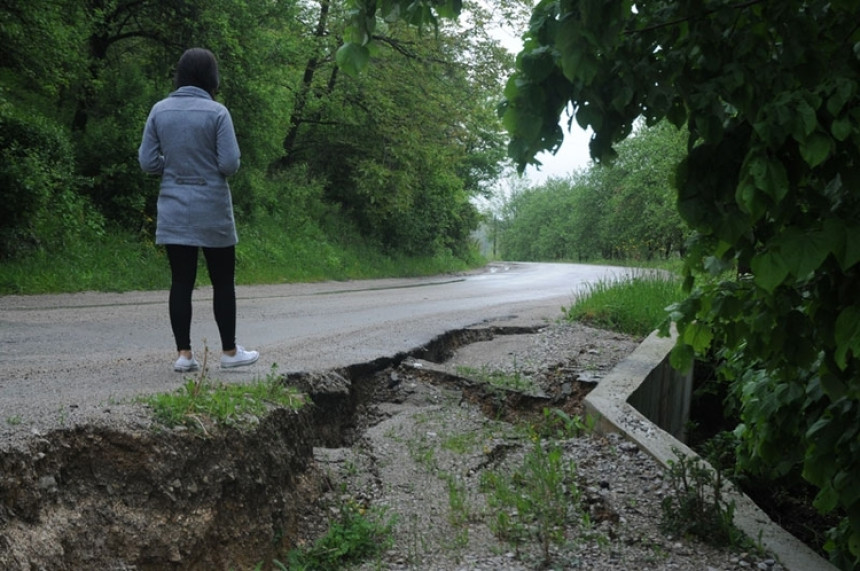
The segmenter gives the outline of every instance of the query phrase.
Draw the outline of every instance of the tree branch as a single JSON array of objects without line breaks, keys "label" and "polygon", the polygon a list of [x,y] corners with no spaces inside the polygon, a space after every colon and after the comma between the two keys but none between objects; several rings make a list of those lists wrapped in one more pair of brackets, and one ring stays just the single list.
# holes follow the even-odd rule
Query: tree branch
[{"label": "tree branch", "polygon": [[749,0],[733,5],[720,7],[705,11],[703,15],[695,18],[687,17],[652,25],[644,28],[631,30],[626,30],[625,33],[629,35],[653,31],[669,27],[675,26],[681,23],[693,21],[705,18],[720,11],[729,9],[733,10],[738,9],[744,9],[757,4],[763,4],[768,0]]}]

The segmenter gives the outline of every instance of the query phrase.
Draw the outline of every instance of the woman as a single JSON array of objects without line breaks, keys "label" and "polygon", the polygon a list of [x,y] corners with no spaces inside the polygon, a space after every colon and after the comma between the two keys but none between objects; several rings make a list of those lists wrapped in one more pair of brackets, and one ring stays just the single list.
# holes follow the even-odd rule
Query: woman
[{"label": "woman", "polygon": [[144,172],[162,176],[157,206],[156,243],[165,245],[172,275],[169,303],[169,313],[178,355],[173,368],[180,373],[199,369],[191,347],[192,292],[196,281],[198,249],[202,248],[213,288],[213,309],[222,344],[221,368],[247,366],[257,361],[259,352],[246,350],[235,342],[236,306],[234,278],[236,233],[231,194],[226,178],[239,170],[240,154],[230,114],[226,107],[214,100],[220,82],[217,61],[209,50],[193,48],[186,51],[179,60],[175,76],[176,90],[153,106],[147,119],[139,152],[139,162]]}]

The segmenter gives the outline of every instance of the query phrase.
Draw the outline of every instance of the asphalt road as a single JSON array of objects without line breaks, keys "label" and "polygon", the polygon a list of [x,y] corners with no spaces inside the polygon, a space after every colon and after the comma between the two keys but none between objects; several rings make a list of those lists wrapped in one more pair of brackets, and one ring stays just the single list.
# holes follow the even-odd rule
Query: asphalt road
[{"label": "asphalt road", "polygon": [[[444,332],[490,321],[524,320],[534,322],[557,318],[585,284],[627,272],[622,268],[585,265],[579,264],[492,264],[483,271],[460,276],[238,287],[238,343],[261,352],[261,359],[251,367],[221,371],[217,364],[221,352],[211,309],[211,288],[195,290],[192,340],[199,361],[205,344],[210,348],[210,378],[239,382],[265,377],[276,363],[280,372],[323,370],[365,362],[418,348]],[[167,313],[166,291],[0,297],[0,441],[83,423],[95,418],[116,420],[125,402],[137,395],[175,390],[185,378],[171,369],[176,356]]]}]

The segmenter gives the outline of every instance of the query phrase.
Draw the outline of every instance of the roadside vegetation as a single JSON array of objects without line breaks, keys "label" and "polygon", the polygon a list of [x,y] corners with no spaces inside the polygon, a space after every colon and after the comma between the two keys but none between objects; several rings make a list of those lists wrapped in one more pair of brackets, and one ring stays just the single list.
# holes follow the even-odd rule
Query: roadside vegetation
[{"label": "roadside vegetation", "polygon": [[488,193],[501,173],[509,168],[501,122],[493,110],[506,71],[514,59],[491,34],[500,21],[525,23],[526,5],[506,0],[501,14],[473,5],[474,24],[465,30],[440,27],[439,34],[422,34],[408,26],[391,23],[375,32],[382,42],[374,56],[387,63],[358,78],[343,73],[334,60],[348,18],[343,4],[261,1],[114,2],[108,10],[93,2],[35,0],[24,4],[0,6],[4,50],[0,86],[0,294],[164,288],[168,282],[165,259],[153,243],[159,180],[143,174],[136,160],[143,126],[152,105],[172,92],[173,67],[186,47],[209,47],[218,59],[222,81],[216,98],[231,111],[242,155],[241,169],[230,181],[239,235],[237,278],[241,284],[426,274],[479,264],[470,235],[481,218],[473,200]]},{"label": "roadside vegetation", "polygon": [[175,391],[142,396],[138,400],[151,408],[154,418],[168,428],[183,426],[204,432],[219,426],[255,426],[274,408],[300,409],[306,402],[306,397],[293,388],[285,386],[275,364],[266,377],[246,384],[217,383],[209,377],[205,359],[201,368],[195,375],[187,377],[181,387]]},{"label": "roadside vegetation", "polygon": [[[272,568],[285,571],[329,571],[337,569],[348,568],[350,565],[379,558],[393,542],[393,527],[396,521],[394,517],[388,516],[385,510],[377,509],[366,509],[353,501],[346,501],[339,509],[337,517],[333,519],[328,531],[309,546],[293,549],[287,554],[285,562],[277,559],[272,561]],[[262,569],[262,563],[258,568]]]},{"label": "roadside vegetation", "polygon": [[667,308],[672,304],[680,302],[684,297],[679,277],[666,272],[644,271],[637,271],[628,276],[604,280],[588,285],[583,293],[577,296],[570,306],[562,309],[568,320],[581,322],[592,326],[621,332],[638,337],[646,337],[658,328],[667,318]]},{"label": "roadside vegetation", "polygon": [[[396,276],[407,277],[462,271],[482,265],[486,262],[471,245],[460,258],[446,251],[424,256],[412,256],[401,253],[384,251],[363,239],[357,232],[342,241],[330,240],[322,230],[316,236],[289,236],[278,230],[278,220],[271,216],[251,226],[239,223],[240,242],[237,246],[236,284],[294,283],[333,280],[366,279]],[[71,239],[58,246],[34,252],[30,255],[0,263],[0,295],[62,293],[86,291],[130,291],[168,289],[170,284],[169,265],[163,249],[124,231],[115,230],[101,235]],[[208,274],[203,267],[204,261],[201,255],[198,284],[208,284]],[[273,233],[267,233],[263,228],[266,224]]]},{"label": "roadside vegetation", "polygon": [[689,233],[676,208],[676,193],[673,186],[674,170],[684,153],[686,133],[666,123],[648,127],[640,123],[631,138],[618,145],[618,156],[611,166],[593,165],[587,169],[572,173],[567,178],[552,178],[538,186],[527,186],[515,179],[508,180],[508,189],[486,204],[487,232],[501,258],[511,260],[528,260],[588,262],[633,262],[647,265],[659,261],[674,260],[675,268],[681,270],[680,261]]}]

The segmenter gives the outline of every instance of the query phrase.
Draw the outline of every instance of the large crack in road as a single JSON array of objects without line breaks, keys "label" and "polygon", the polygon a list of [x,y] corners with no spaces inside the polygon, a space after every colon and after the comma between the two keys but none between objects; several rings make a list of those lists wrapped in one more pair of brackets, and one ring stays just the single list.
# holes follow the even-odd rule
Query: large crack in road
[{"label": "large crack in road", "polygon": [[[575,372],[562,363],[532,363],[512,355],[509,347],[502,348],[503,354],[483,348],[481,366],[516,367],[522,375],[554,374],[557,379],[544,384],[557,394],[531,394],[500,388],[461,375],[449,361],[459,348],[491,344],[502,335],[521,344],[534,337],[539,327],[490,327],[453,330],[412,351],[336,370],[284,375],[283,381],[308,393],[313,404],[298,411],[274,410],[252,427],[223,427],[205,432],[184,428],[168,429],[153,423],[130,430],[93,424],[52,431],[33,440],[27,447],[0,454],[0,530],[0,567],[7,569],[167,569],[250,569],[259,562],[283,556],[286,550],[310,539],[328,513],[320,502],[330,488],[330,476],[323,467],[333,450],[360,449],[369,429],[396,415],[397,408],[421,395],[459,394],[457,403],[449,403],[454,412],[470,409],[497,422],[540,413],[544,406],[575,407],[581,392],[556,389],[577,384]],[[592,373],[618,360],[632,344],[613,334],[600,357],[611,361],[587,367]],[[441,406],[433,397],[419,408]]]}]

